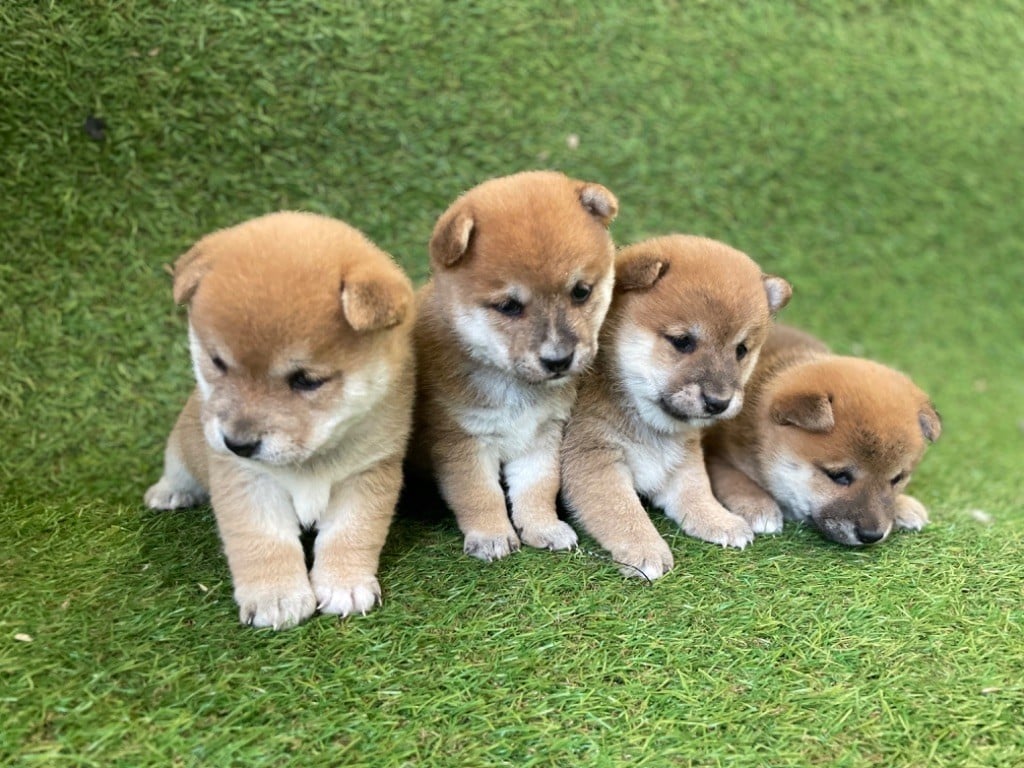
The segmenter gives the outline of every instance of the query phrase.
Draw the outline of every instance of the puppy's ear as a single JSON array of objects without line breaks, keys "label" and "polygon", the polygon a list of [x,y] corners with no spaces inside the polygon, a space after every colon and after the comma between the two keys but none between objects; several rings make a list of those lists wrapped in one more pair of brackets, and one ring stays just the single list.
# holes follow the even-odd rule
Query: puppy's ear
[{"label": "puppy's ear", "polygon": [[780,395],[771,405],[770,416],[775,423],[785,426],[790,425],[815,433],[827,433],[834,427],[834,419],[830,395],[818,393],[803,392]]},{"label": "puppy's ear", "polygon": [[468,252],[475,225],[475,220],[471,211],[463,207],[456,207],[443,215],[436,225],[429,244],[429,250],[432,266],[444,268],[450,267],[458,262]]},{"label": "puppy's ear", "polygon": [[202,278],[210,269],[212,265],[212,260],[204,254],[198,244],[177,259],[173,269],[173,297],[176,304],[185,304],[190,302]]},{"label": "puppy's ear", "polygon": [[399,324],[405,319],[413,299],[413,290],[407,277],[395,268],[385,271],[377,270],[372,275],[356,271],[347,276],[341,287],[341,302],[345,318],[355,331],[362,332],[386,329]]},{"label": "puppy's ear", "polygon": [[780,277],[769,275],[763,275],[762,279],[768,301],[770,313],[773,317],[780,310],[787,305],[792,295],[792,287],[787,281]]},{"label": "puppy's ear", "polygon": [[926,402],[919,413],[918,418],[920,427],[923,435],[928,442],[933,443],[938,439],[941,433],[942,429],[941,417],[935,409],[931,402]]},{"label": "puppy's ear", "polygon": [[619,205],[616,197],[605,187],[596,183],[583,183],[578,190],[578,196],[581,204],[586,211],[596,218],[607,228],[613,220],[619,211]]},{"label": "puppy's ear", "polygon": [[624,251],[616,258],[614,290],[619,291],[644,290],[653,286],[665,275],[669,267],[668,261],[654,254],[641,252],[631,253]]}]

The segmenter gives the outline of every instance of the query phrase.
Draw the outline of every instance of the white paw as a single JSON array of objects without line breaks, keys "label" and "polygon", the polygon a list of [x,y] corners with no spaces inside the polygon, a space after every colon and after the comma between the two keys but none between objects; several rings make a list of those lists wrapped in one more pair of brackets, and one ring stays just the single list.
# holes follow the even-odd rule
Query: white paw
[{"label": "white paw", "polygon": [[197,487],[191,488],[175,488],[166,478],[162,478],[145,492],[144,501],[147,507],[156,510],[170,510],[193,507],[207,502],[209,498],[208,494],[202,489]]},{"label": "white paw", "polygon": [[553,523],[541,526],[533,526],[520,530],[519,534],[523,543],[535,548],[553,550],[569,550],[575,548],[578,542],[576,533],[571,526],[563,521],[557,520]]},{"label": "white paw", "polygon": [[929,522],[928,512],[924,505],[915,498],[907,495],[900,495],[896,501],[896,510],[895,527],[899,529],[919,531]]},{"label": "white paw", "polygon": [[312,576],[313,587],[317,602],[317,609],[324,614],[332,614],[344,617],[354,614],[364,615],[381,603],[381,590],[377,579],[372,575],[350,580],[332,581],[321,579],[314,569]]},{"label": "white paw", "polygon": [[235,599],[239,606],[239,615],[241,623],[258,627],[271,627],[276,630],[286,629],[297,625],[314,614],[316,607],[316,597],[307,579],[293,585],[283,585],[270,583],[235,586]]},{"label": "white paw", "polygon": [[783,514],[779,506],[772,501],[754,507],[740,510],[732,510],[748,523],[755,534],[777,534],[782,532],[784,520]]},{"label": "white paw", "polygon": [[754,532],[751,526],[742,518],[727,511],[723,508],[719,514],[706,514],[689,516],[684,522],[683,530],[689,535],[708,542],[726,547],[733,547],[742,549],[753,542]]},{"label": "white paw", "polygon": [[507,556],[520,548],[520,541],[514,532],[497,535],[470,532],[465,535],[464,548],[464,553],[485,561],[490,562]]},{"label": "white paw", "polygon": [[652,581],[668,573],[674,567],[674,558],[668,545],[660,536],[656,536],[644,542],[637,542],[627,547],[617,549],[611,552],[613,559],[619,567],[620,572],[627,577],[642,578]]}]

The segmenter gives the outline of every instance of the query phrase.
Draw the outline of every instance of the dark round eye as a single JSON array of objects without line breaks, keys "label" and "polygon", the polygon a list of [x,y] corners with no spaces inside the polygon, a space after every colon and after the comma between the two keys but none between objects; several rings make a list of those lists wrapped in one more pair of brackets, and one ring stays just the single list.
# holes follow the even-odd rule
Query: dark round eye
[{"label": "dark round eye", "polygon": [[296,392],[311,392],[317,390],[326,383],[327,378],[315,378],[302,368],[290,374],[287,379],[289,387]]},{"label": "dark round eye", "polygon": [[591,286],[581,282],[574,285],[570,292],[570,297],[572,301],[578,304],[584,303],[590,296],[592,292],[592,286]]},{"label": "dark round eye", "polygon": [[228,367],[224,360],[218,355],[212,355],[211,360],[216,369],[222,373],[227,373]]},{"label": "dark round eye", "polygon": [[749,350],[745,343],[739,343],[736,348],[736,357],[738,361],[744,359],[747,355]]},{"label": "dark round eye", "polygon": [[901,471],[901,472],[891,479],[891,485],[895,486],[902,482],[906,478],[906,473]]},{"label": "dark round eye", "polygon": [[510,317],[518,317],[522,315],[525,308],[523,303],[511,297],[508,297],[492,305],[492,308],[504,315]]},{"label": "dark round eye", "polygon": [[694,352],[697,346],[697,342],[695,338],[689,334],[679,336],[675,336],[665,335],[668,340],[677,351],[684,354],[688,354]]},{"label": "dark round eye", "polygon": [[854,481],[853,474],[848,470],[831,470],[822,468],[822,471],[836,484],[842,486],[850,486]]}]

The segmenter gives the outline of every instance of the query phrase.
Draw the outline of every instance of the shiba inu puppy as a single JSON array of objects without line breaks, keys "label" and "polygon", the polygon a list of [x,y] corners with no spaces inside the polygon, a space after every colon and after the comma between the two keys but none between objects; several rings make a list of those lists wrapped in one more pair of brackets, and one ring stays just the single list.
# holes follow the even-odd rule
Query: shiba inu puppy
[{"label": "shiba inu puppy", "polygon": [[770,533],[781,530],[784,517],[812,524],[831,540],[854,547],[883,541],[893,529],[919,530],[929,521],[925,506],[904,491],[928,444],[939,438],[942,422],[927,396],[906,375],[869,360],[831,355],[824,343],[796,329],[778,325],[770,335],[750,383],[747,405],[737,419],[716,426],[706,437],[707,463],[714,493],[726,507]]},{"label": "shiba inu puppy", "polygon": [[599,184],[577,181],[555,172],[527,172],[484,182],[457,199],[438,221],[429,245],[433,277],[419,292],[416,338],[419,371],[413,463],[429,466],[463,533],[465,553],[490,562],[526,545],[557,550],[572,548],[577,541],[573,528],[558,519],[556,509],[562,429],[576,395],[576,376],[590,364],[597,349],[598,332],[609,305],[612,290],[614,249],[607,228],[619,208],[614,194]]},{"label": "shiba inu puppy", "polygon": [[638,495],[648,498],[690,535],[713,543],[742,548],[751,542],[755,531],[746,520],[728,511],[712,496],[701,446],[701,431],[714,423],[735,417],[743,407],[744,389],[775,314],[788,302],[792,290],[784,279],[764,274],[748,256],[723,244],[700,237],[675,235],[649,240],[624,249],[617,257],[615,292],[593,373],[582,381],[578,400],[566,429],[562,453],[562,496],[577,520],[612,556],[624,574],[656,579],[673,567],[672,553],[651,522]]},{"label": "shiba inu puppy", "polygon": [[[191,354],[197,385],[175,425],[166,447],[163,477],[145,495],[146,504],[153,509],[174,509],[212,501],[243,623],[280,629],[299,623],[317,611],[344,616],[371,610],[381,599],[376,571],[402,481],[402,461],[411,425],[414,385],[412,284],[397,265],[356,230],[339,221],[312,214],[285,212],[265,216],[206,236],[177,261],[174,270],[174,301],[188,305]],[[316,529],[313,568],[307,572],[300,531]]]}]

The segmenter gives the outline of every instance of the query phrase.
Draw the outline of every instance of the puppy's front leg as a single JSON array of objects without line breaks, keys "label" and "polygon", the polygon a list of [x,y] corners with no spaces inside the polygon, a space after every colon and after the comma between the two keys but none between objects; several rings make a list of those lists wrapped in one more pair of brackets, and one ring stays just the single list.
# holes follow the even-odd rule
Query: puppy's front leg
[{"label": "puppy's front leg", "polygon": [[224,462],[215,462],[212,502],[234,585],[234,597],[239,606],[241,623],[282,630],[295,625],[314,614],[316,602],[306,569],[297,520],[289,497],[280,487],[254,474],[223,466]]},{"label": "puppy's front leg", "polygon": [[519,549],[519,539],[509,520],[503,491],[500,482],[500,466],[497,456],[471,437],[451,442],[435,444],[433,460],[440,490],[447,504],[453,511],[460,529],[464,535],[464,553],[489,562],[504,557]]},{"label": "puppy's front leg", "polygon": [[707,471],[714,496],[730,511],[746,520],[755,533],[780,533],[783,528],[783,514],[779,506],[769,494],[743,472],[721,458],[713,457],[707,460]]},{"label": "puppy's front leg", "polygon": [[376,576],[380,553],[383,548],[394,512],[402,481],[401,462],[396,459],[386,461],[332,489],[326,512],[321,518],[314,546],[314,560],[310,578],[317,600],[317,607],[322,613],[343,616],[355,613],[365,614],[380,602],[381,592]]},{"label": "puppy's front leg", "polygon": [[732,513],[720,504],[712,493],[699,436],[695,435],[685,445],[685,457],[672,479],[662,493],[655,497],[655,502],[664,509],[669,518],[675,520],[688,535],[713,543],[742,549],[753,541],[754,533],[748,522],[738,515]]},{"label": "puppy's front leg", "polygon": [[674,565],[672,552],[655,528],[634,489],[633,479],[619,452],[611,448],[590,448],[583,450],[570,444],[563,451],[562,474],[562,489],[565,502],[584,529],[609,553],[624,575],[654,580],[666,574]]},{"label": "puppy's front leg", "polygon": [[562,422],[553,421],[548,424],[530,452],[505,463],[505,477],[509,492],[512,522],[523,542],[532,547],[554,550],[572,549],[577,543],[576,533],[568,524],[558,519],[556,508],[556,501],[560,483],[560,465],[559,458],[561,446]]}]

